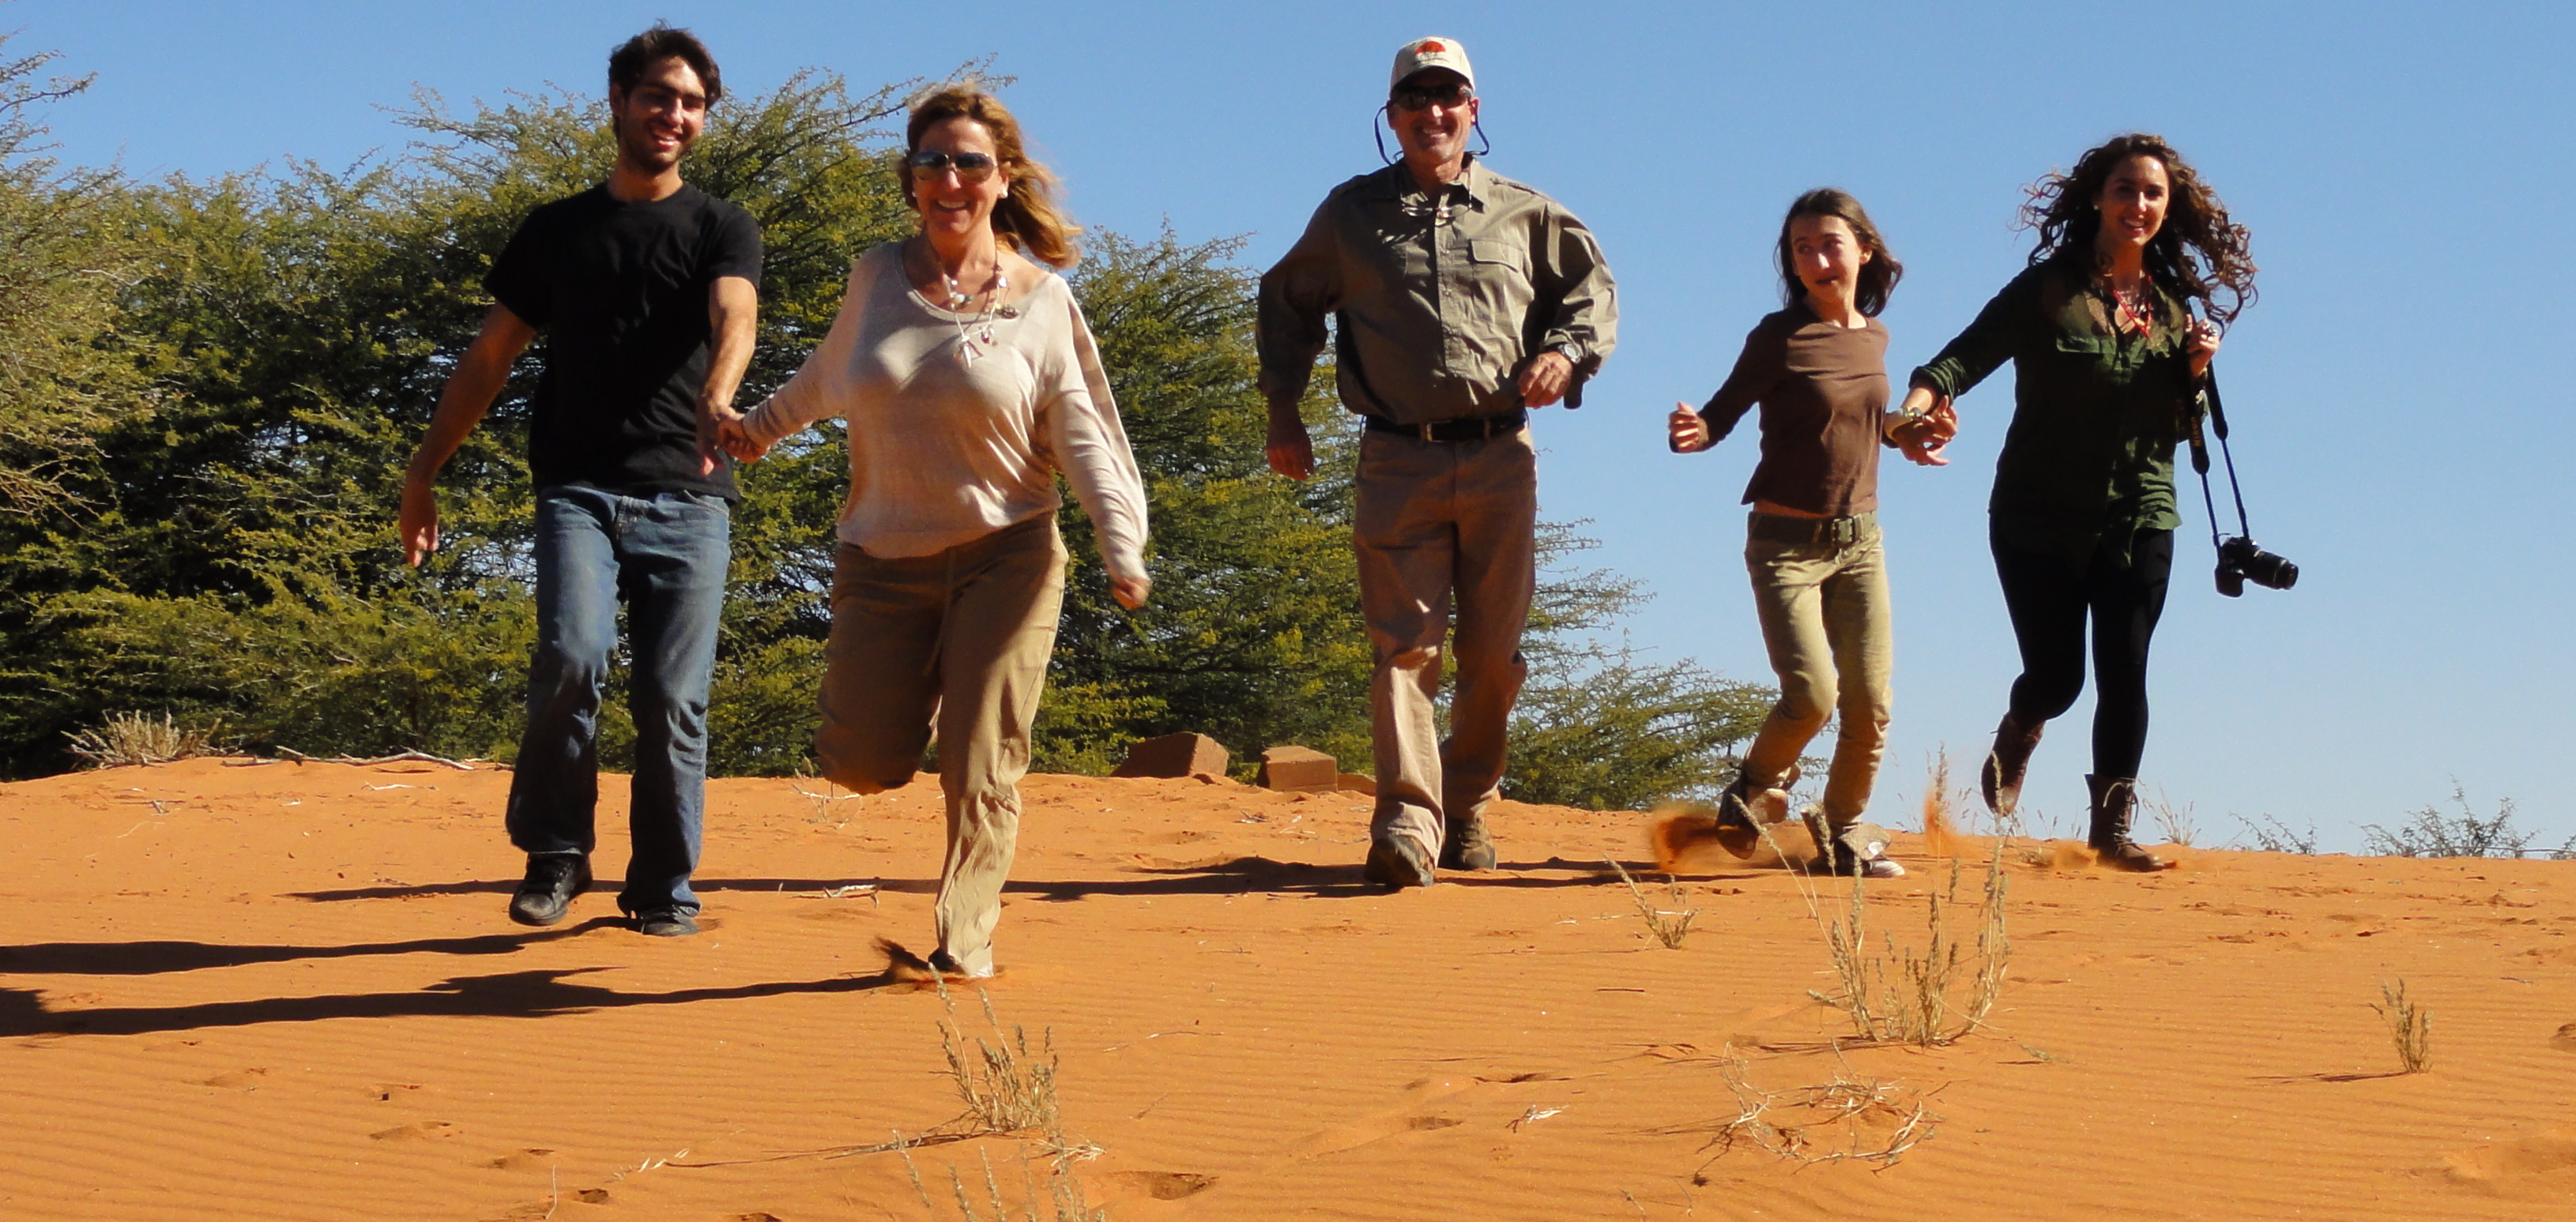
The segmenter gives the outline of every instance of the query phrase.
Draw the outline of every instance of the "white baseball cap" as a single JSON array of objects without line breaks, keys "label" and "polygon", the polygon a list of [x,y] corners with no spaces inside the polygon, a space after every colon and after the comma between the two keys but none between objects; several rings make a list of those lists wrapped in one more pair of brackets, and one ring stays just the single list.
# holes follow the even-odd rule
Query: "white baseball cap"
[{"label": "white baseball cap", "polygon": [[1410,41],[1400,48],[1396,55],[1390,80],[1390,91],[1400,86],[1409,77],[1426,69],[1443,68],[1453,71],[1464,77],[1471,88],[1474,84],[1474,74],[1463,46],[1453,39],[1438,37],[1426,37]]}]

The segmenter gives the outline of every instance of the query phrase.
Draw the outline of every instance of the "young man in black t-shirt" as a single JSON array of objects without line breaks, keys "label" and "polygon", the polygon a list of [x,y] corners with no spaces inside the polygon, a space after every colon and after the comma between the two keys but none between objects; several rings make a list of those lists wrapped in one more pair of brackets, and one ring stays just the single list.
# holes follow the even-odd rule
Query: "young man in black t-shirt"
[{"label": "young man in black t-shirt", "polygon": [[629,607],[632,712],[637,738],[630,816],[632,850],[619,905],[647,935],[695,934],[699,902],[689,886],[701,845],[707,707],[729,551],[729,509],[740,493],[715,438],[751,355],[761,254],[759,227],[743,209],[683,183],[677,167],[722,91],[716,63],[690,33],[657,25],[611,54],[609,102],[617,139],[617,164],[602,186],[535,208],[496,261],[486,284],[497,301],[449,381],[407,479],[398,531],[414,566],[437,548],[436,474],[485,414],[518,356],[541,330],[549,340],[531,411],[530,463],[537,492],[536,564],[539,637],[530,674],[528,717],[508,803],[507,830],[529,861],[509,912],[520,924],[554,925],[591,880],[598,710],[622,597]]}]

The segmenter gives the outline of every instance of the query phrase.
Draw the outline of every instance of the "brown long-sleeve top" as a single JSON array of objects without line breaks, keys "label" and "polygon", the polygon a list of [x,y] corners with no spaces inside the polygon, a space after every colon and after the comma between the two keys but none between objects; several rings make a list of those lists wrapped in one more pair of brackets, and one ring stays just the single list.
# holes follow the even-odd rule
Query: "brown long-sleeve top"
[{"label": "brown long-sleeve top", "polygon": [[1889,332],[1875,317],[1858,329],[1824,322],[1802,301],[1763,318],[1749,334],[1732,373],[1699,413],[1709,427],[1712,445],[1723,439],[1758,401],[1760,408],[1761,457],[1744,495],[1744,503],[1766,501],[1816,514],[1843,516],[1875,511],[1881,418],[1891,395],[1884,362]]},{"label": "brown long-sleeve top", "polygon": [[1581,406],[1581,382],[1595,373],[1616,344],[1616,291],[1598,244],[1581,222],[1545,194],[1492,172],[1471,156],[1461,177],[1435,195],[1424,193],[1403,163],[1346,181],[1328,196],[1295,246],[1260,279],[1257,326],[1260,389],[1272,405],[1293,404],[1303,395],[1334,318],[1338,391],[1350,410],[1406,424],[1505,414],[1523,407],[1515,379],[1529,357],[1558,350],[1575,366],[1566,406]]}]

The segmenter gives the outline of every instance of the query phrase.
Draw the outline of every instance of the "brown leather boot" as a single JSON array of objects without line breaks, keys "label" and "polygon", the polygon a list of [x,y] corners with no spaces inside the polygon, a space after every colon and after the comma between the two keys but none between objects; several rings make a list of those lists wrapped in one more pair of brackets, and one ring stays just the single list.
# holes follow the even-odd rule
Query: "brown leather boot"
[{"label": "brown leather boot", "polygon": [[1441,869],[1464,870],[1490,870],[1496,867],[1497,855],[1482,815],[1446,819],[1444,840],[1438,865]]},{"label": "brown leather boot", "polygon": [[2153,872],[2172,868],[2175,863],[2167,861],[2138,846],[2131,840],[2130,831],[2136,803],[2135,778],[2099,778],[2088,773],[2086,779],[2091,795],[2091,831],[2088,842],[2103,866],[2129,872]]},{"label": "brown leather boot", "polygon": [[1992,813],[2008,816],[2015,813],[2028,762],[2043,734],[2045,721],[2024,722],[2008,710],[1997,728],[1994,745],[1983,765],[1980,777],[1982,798]]}]

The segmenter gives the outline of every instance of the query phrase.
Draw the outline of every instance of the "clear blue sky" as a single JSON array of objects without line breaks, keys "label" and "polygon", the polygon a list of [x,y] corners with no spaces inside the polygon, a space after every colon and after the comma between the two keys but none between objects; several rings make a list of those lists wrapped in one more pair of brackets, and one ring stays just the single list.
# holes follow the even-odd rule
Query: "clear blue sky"
[{"label": "clear blue sky", "polygon": [[[1543,512],[1591,521],[1599,562],[1646,581],[1657,597],[1630,625],[1639,645],[1768,681],[1739,556],[1750,436],[1692,458],[1663,452],[1661,415],[1714,389],[1749,326],[1777,301],[1766,253],[1782,207],[1801,188],[1837,183],[1868,203],[1909,272],[1888,313],[1896,376],[1937,349],[2021,264],[2029,239],[2010,227],[2023,184],[2115,131],[2141,127],[2173,138],[2254,232],[2262,293],[2222,356],[2258,538],[2303,565],[2300,587],[2225,601],[2209,589],[2206,523],[2188,513],[2153,673],[2155,720],[2145,779],[2195,807],[2205,843],[2238,830],[2230,812],[2317,824],[2332,849],[2464,785],[2481,812],[2509,796],[2551,845],[2576,832],[2576,783],[2568,768],[2571,551],[2561,518],[2576,228],[2551,218],[2575,193],[2575,5],[2152,5],[1094,3],[881,6],[819,3],[183,4],[18,0],[0,7],[15,53],[51,47],[99,84],[51,116],[69,159],[204,176],[299,156],[344,166],[405,139],[384,113],[423,84],[459,103],[554,84],[595,91],[612,44],[658,17],[696,28],[746,95],[814,65],[865,87],[996,54],[1013,103],[1064,177],[1080,220],[1125,232],[1250,236],[1248,262],[1275,260],[1330,185],[1375,165],[1368,125],[1395,45],[1430,32],[1461,39],[1478,65],[1495,169],[1550,191],[1597,230],[1622,289],[1622,344],[1579,413],[1541,413]],[[1910,826],[1927,755],[1946,743],[1968,778],[2018,665],[1985,548],[1983,505],[2011,395],[2006,372],[1960,402],[1965,431],[1947,470],[1888,464],[1883,495],[1899,629],[1896,719],[1879,811]],[[2082,815],[2089,697],[2041,748],[2029,803],[2069,827]]]}]

